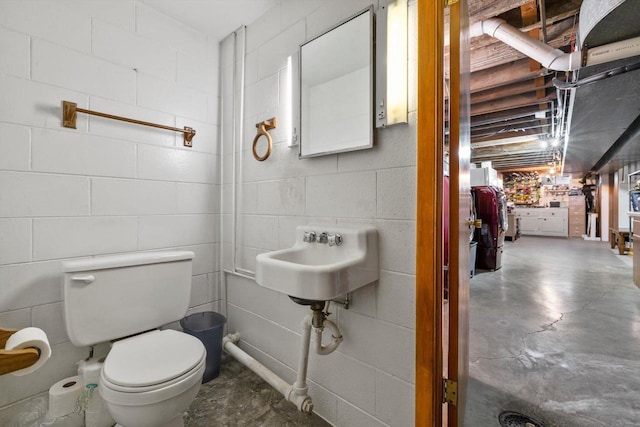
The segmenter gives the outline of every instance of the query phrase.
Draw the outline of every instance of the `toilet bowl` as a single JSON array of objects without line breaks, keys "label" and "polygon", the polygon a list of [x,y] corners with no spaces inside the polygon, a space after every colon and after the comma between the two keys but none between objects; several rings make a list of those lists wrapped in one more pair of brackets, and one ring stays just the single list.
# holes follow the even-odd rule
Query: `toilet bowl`
[{"label": "toilet bowl", "polygon": [[98,389],[112,418],[124,427],[179,427],[183,425],[182,416],[198,392],[206,366],[206,349],[200,340],[190,335],[174,330],[157,330],[162,326],[180,320],[189,308],[194,253],[189,251],[167,251],[125,254],[66,261],[61,264],[64,275],[64,311],[67,333],[74,346],[83,347],[109,341],[114,342],[103,364]]},{"label": "toilet bowl", "polygon": [[183,414],[196,395],[200,387],[205,368],[206,350],[199,339],[175,330],[153,331],[115,342],[104,363],[99,383],[99,391],[113,419],[120,425],[126,427],[183,427]]}]

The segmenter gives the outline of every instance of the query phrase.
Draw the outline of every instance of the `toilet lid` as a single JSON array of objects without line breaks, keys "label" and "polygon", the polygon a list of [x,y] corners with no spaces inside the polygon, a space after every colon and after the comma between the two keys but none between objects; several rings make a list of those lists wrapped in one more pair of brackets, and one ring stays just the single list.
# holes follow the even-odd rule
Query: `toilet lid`
[{"label": "toilet lid", "polygon": [[115,342],[103,365],[103,375],[110,383],[128,387],[143,387],[163,383],[180,376],[194,368],[206,355],[204,347],[200,340],[188,334],[173,330],[165,330],[161,331],[154,331]]}]

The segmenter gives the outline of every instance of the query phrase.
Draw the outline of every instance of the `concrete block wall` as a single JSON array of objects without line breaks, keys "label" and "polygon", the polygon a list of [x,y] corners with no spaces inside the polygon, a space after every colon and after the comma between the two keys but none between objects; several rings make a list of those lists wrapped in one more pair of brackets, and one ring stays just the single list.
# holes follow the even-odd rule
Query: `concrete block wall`
[{"label": "concrete block wall", "polygon": [[[414,426],[415,267],[416,43],[416,3],[409,2],[410,63],[409,90],[410,94],[409,123],[375,131],[374,149],[299,160],[297,147],[287,148],[285,128],[271,131],[274,142],[273,152],[265,162],[256,162],[251,151],[256,123],[274,116],[283,117],[286,111],[284,86],[287,56],[296,53],[299,45],[370,5],[370,0],[327,0],[308,1],[284,0],[246,29],[246,63],[243,135],[242,146],[237,149],[237,269],[254,271],[256,254],[293,245],[296,226],[311,223],[345,224],[372,223],[379,229],[380,280],[353,293],[351,307],[347,310],[332,304],[330,318],[338,323],[345,339],[336,352],[327,356],[311,355],[309,365],[310,392],[317,413],[336,426]],[[252,279],[225,272],[229,331],[241,333],[241,347],[288,381],[294,382],[300,343],[300,323],[310,309],[295,304],[285,295],[260,287]],[[223,269],[233,271],[232,222],[233,140],[223,138]],[[233,91],[227,81],[222,89],[224,106]],[[226,76],[234,70],[223,58],[221,67]],[[379,1],[372,1],[377,11]]]},{"label": "concrete block wall", "polygon": [[[220,191],[218,136],[218,42],[135,0],[113,2],[77,0],[42,1],[32,0],[0,0],[0,223],[0,327],[15,328],[34,326],[44,329],[53,347],[53,356],[41,370],[26,377],[0,376],[0,424],[12,426],[12,421],[1,414],[13,413],[11,404],[47,390],[56,381],[75,374],[75,363],[88,355],[88,348],[76,348],[68,340],[63,319],[61,260],[137,251],[176,248],[195,251],[191,301],[191,310],[220,310],[220,276],[219,255]],[[61,127],[61,100],[76,102],[80,107],[177,127],[190,126],[197,130],[192,148],[183,148],[181,134],[79,114],[76,130]]]}]

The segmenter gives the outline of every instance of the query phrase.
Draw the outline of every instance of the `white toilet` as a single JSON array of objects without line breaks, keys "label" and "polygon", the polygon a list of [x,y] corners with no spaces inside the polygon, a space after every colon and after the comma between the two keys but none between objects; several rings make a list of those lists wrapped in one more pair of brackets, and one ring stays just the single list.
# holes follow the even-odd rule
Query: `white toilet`
[{"label": "white toilet", "polygon": [[193,252],[176,251],[131,254],[101,257],[62,263],[64,275],[64,307],[66,326],[71,342],[77,346],[87,346],[116,339],[104,362],[99,383],[99,391],[113,419],[120,425],[126,427],[183,427],[182,415],[198,393],[205,368],[206,350],[201,341],[190,335],[173,330],[157,330],[161,326],[178,320],[186,314],[190,297]]}]

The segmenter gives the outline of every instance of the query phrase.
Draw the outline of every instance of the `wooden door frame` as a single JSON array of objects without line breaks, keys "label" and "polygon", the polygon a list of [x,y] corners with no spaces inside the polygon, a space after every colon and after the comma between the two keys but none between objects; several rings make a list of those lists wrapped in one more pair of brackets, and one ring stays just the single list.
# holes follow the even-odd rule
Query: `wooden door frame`
[{"label": "wooden door frame", "polygon": [[443,244],[443,192],[443,133],[444,119],[443,92],[444,0],[417,0],[418,73],[417,78],[417,156],[416,160],[417,186],[416,247],[416,309],[415,426],[442,426],[442,340]]},{"label": "wooden door frame", "polygon": [[[462,135],[461,110],[461,74],[464,68],[459,54],[465,47],[460,44],[461,25],[468,25],[462,15],[466,10],[466,0],[459,0],[450,7],[450,76],[449,109],[452,113],[449,118],[450,169],[449,210],[449,317],[443,321],[444,253],[443,195],[444,175],[444,19],[445,0],[418,0],[418,35],[417,168],[416,263],[416,377],[415,426],[457,426],[462,423],[468,364],[467,348],[468,326],[467,311],[469,273],[468,256],[467,202],[461,203],[460,195],[468,189],[468,182],[463,182],[462,177],[468,167],[468,160],[461,164],[460,139],[469,137],[468,132]],[[443,405],[443,365],[447,365],[447,377],[459,383],[462,388],[458,405]],[[447,334],[447,350],[443,350],[443,334]],[[458,307],[463,311],[459,318]]]},{"label": "wooden door frame", "polygon": [[450,202],[450,222],[448,279],[449,283],[449,308],[448,327],[444,329],[448,336],[448,349],[447,378],[457,383],[457,401],[455,405],[447,404],[447,426],[453,427],[462,426],[465,409],[465,402],[468,378],[468,347],[469,327],[468,312],[470,269],[469,229],[470,225],[470,197],[469,162],[470,136],[469,74],[468,15],[466,0],[459,0],[450,6],[449,13],[450,52],[449,59],[449,117]]}]

